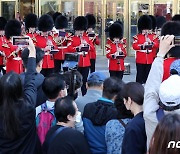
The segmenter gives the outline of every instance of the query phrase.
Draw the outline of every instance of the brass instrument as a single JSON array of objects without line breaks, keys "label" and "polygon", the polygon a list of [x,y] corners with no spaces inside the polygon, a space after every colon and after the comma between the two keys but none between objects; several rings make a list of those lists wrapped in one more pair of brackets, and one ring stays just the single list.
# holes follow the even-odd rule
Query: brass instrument
[{"label": "brass instrument", "polygon": [[147,54],[149,54],[149,49],[151,49],[153,44],[152,45],[152,41],[151,41],[148,36],[148,32],[147,32],[144,34],[145,38],[145,42],[146,42],[148,43],[144,46],[145,50],[146,48]]},{"label": "brass instrument", "polygon": [[121,47],[120,49],[118,45],[120,42],[121,41],[114,41],[114,42],[116,45],[116,51],[118,54],[118,56],[116,56],[117,62],[117,64],[120,64],[120,59],[123,54],[122,49],[121,51]]}]

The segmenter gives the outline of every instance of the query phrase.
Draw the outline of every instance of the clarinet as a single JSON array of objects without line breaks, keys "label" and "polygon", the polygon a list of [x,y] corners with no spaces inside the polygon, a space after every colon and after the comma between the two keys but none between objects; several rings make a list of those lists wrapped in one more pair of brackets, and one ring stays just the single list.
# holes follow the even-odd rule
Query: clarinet
[{"label": "clarinet", "polygon": [[[80,36],[79,34],[81,44],[84,44],[82,36],[84,34],[80,33]],[[85,51],[81,51],[83,52],[83,57],[86,57]]]},{"label": "clarinet", "polygon": [[[116,46],[116,53],[117,51],[119,56],[120,54],[120,48],[118,46],[119,41],[117,41],[115,42]],[[120,64],[120,58],[119,57],[117,58],[116,56],[117,62],[117,64]]]}]

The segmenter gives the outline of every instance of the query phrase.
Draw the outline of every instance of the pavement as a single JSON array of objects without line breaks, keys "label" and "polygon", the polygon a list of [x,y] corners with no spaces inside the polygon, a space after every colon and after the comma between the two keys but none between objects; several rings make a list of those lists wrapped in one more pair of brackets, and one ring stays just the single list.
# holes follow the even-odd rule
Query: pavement
[{"label": "pavement", "polygon": [[[135,82],[136,74],[136,68],[135,61],[135,57],[126,57],[125,59],[125,63],[130,63],[130,73],[129,75],[125,75],[123,76],[123,80],[125,83],[130,82]],[[98,55],[96,61],[96,71],[100,71],[103,72],[109,77],[108,62],[108,58],[107,60],[106,56],[102,56]]]}]

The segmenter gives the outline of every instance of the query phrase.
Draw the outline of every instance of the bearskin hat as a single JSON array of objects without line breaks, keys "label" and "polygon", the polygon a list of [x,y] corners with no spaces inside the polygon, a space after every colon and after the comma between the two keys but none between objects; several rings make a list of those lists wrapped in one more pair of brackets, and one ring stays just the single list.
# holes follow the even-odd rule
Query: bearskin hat
[{"label": "bearskin hat", "polygon": [[151,18],[147,15],[144,15],[140,17],[138,21],[138,30],[140,34],[142,31],[143,30],[147,30],[145,29],[150,30],[152,29],[152,22]]},{"label": "bearskin hat", "polygon": [[20,36],[21,34],[21,23],[17,20],[9,20],[6,25],[5,28],[5,35],[7,39],[10,39],[10,37],[15,36]]},{"label": "bearskin hat", "polygon": [[116,38],[122,39],[123,35],[123,30],[122,25],[118,23],[116,23],[112,24],[109,28],[109,36],[112,41],[115,37]]},{"label": "bearskin hat", "polygon": [[74,30],[87,30],[88,23],[87,19],[83,16],[78,16],[77,18],[76,16],[73,26]]},{"label": "bearskin hat", "polygon": [[55,24],[55,22],[57,17],[63,14],[59,12],[55,12],[52,17],[53,17],[53,20]]},{"label": "bearskin hat", "polygon": [[151,15],[148,16],[151,18],[152,22],[152,30],[155,31],[156,27],[156,20],[155,16]]},{"label": "bearskin hat", "polygon": [[55,23],[55,28],[57,29],[61,29],[69,27],[68,26],[68,21],[66,17],[61,15],[57,17]]},{"label": "bearskin hat", "polygon": [[4,17],[0,17],[0,30],[4,30],[5,26],[7,22],[7,21]]},{"label": "bearskin hat", "polygon": [[172,21],[180,21],[180,14],[177,14],[172,17]]},{"label": "bearskin hat", "polygon": [[25,18],[25,27],[27,31],[29,28],[36,28],[38,23],[38,20],[37,15],[33,14],[28,14]]},{"label": "bearskin hat", "polygon": [[[168,21],[170,22],[166,22],[163,26],[161,32],[161,36],[169,35],[180,36],[180,22],[172,21]],[[179,53],[180,49],[180,46],[176,46],[172,48],[171,48],[169,52],[167,53],[169,53],[171,57],[175,57],[180,58],[180,51]]]},{"label": "bearskin hat", "polygon": [[166,22],[166,18],[163,16],[160,16],[156,17],[156,23],[157,29],[162,28],[163,24],[167,23]]},{"label": "bearskin hat", "polygon": [[85,16],[88,22],[88,28],[93,28],[94,29],[96,25],[96,20],[93,14],[88,14]]},{"label": "bearskin hat", "polygon": [[42,15],[39,19],[38,23],[38,27],[39,31],[45,32],[53,30],[52,29],[54,24],[53,20],[51,16],[47,14]]}]

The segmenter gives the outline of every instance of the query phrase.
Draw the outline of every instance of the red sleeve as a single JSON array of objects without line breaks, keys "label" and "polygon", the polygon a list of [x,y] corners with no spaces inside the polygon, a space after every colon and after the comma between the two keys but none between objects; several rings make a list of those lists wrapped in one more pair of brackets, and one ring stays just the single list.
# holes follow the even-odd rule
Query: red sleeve
[{"label": "red sleeve", "polygon": [[138,37],[136,36],[133,37],[134,40],[132,46],[134,50],[140,50],[141,49],[140,45],[138,41]]},{"label": "red sleeve", "polygon": [[106,47],[105,45],[106,51],[106,57],[109,59],[113,59],[111,53],[112,55],[112,52],[110,44],[107,42]]},{"label": "red sleeve", "polygon": [[100,43],[99,37],[97,36],[96,35],[95,44],[97,45],[101,44]]},{"label": "red sleeve", "polygon": [[76,52],[76,48],[77,47],[73,46],[73,40],[69,40],[71,41],[68,41],[67,46],[67,50],[65,51],[70,52]]}]

